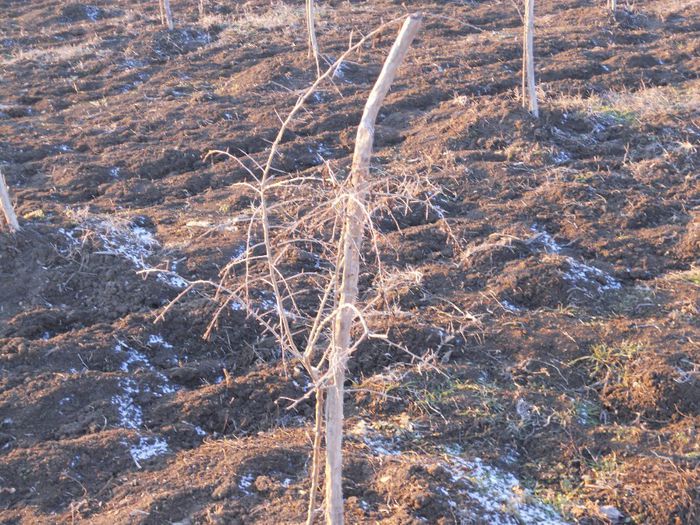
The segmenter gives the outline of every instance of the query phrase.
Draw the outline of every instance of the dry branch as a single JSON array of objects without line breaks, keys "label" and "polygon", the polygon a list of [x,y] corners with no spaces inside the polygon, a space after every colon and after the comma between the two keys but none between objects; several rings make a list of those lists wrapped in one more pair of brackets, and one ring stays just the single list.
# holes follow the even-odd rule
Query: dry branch
[{"label": "dry branch", "polygon": [[314,519],[317,511],[316,506],[316,497],[318,492],[320,471],[321,459],[323,411],[324,400],[323,397],[323,390],[320,389],[316,391],[315,418],[314,439],[312,456],[311,479],[311,485],[308,506],[306,525],[313,525]]},{"label": "dry branch", "polygon": [[329,369],[332,375],[332,383],[327,387],[326,408],[326,496],[325,503],[326,523],[333,525],[343,524],[342,463],[343,405],[345,373],[352,346],[351,341],[351,329],[356,316],[355,304],[357,299],[360,264],[360,252],[363,239],[366,220],[365,202],[369,183],[369,171],[373,145],[376,118],[397,71],[421,25],[422,15],[414,14],[407,18],[386,60],[382,70],[369,96],[358,128],[351,172],[351,190],[346,204],[343,231],[341,235],[342,251],[340,262],[342,273],[338,309],[334,324],[331,351],[329,357]]},{"label": "dry branch", "polygon": [[20,227],[15,213],[9,193],[9,190],[3,174],[0,171],[0,204],[10,230],[13,233],[19,231]]}]

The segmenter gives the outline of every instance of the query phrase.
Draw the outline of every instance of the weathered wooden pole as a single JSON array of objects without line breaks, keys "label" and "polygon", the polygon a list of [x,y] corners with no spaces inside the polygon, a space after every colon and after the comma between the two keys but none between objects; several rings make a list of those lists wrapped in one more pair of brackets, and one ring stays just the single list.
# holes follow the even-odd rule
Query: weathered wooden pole
[{"label": "weathered wooden pole", "polygon": [[528,108],[534,117],[539,118],[539,112],[535,79],[534,52],[534,0],[525,0],[525,10],[523,40],[523,60],[522,83],[522,103],[524,108]]},{"label": "weathered wooden pole", "polygon": [[170,2],[170,0],[161,0],[161,5],[162,13],[164,13],[165,19],[165,23],[171,32],[174,28],[174,24],[172,12]]},{"label": "weathered wooden pole", "polygon": [[20,228],[9,193],[9,190],[4,175],[0,171],[0,207],[1,207],[11,233],[14,233],[20,230]]},{"label": "weathered wooden pole", "polygon": [[358,294],[358,283],[360,268],[360,253],[366,221],[365,206],[374,136],[376,118],[397,71],[421,25],[422,14],[413,14],[406,19],[367,100],[362,118],[358,128],[351,171],[351,186],[344,212],[343,231],[340,241],[341,258],[340,263],[341,278],[338,311],[333,327],[332,346],[329,357],[331,379],[326,392],[326,455],[325,478],[325,516],[327,525],[342,525],[344,521],[342,483],[342,447],[344,412],[343,407],[345,374],[351,347],[351,329],[356,316],[355,306]]},{"label": "weathered wooden pole", "polygon": [[317,73],[317,77],[321,77],[320,61],[320,57],[315,27],[315,7],[314,0],[306,0],[306,13],[308,36],[308,47],[309,49],[308,54],[309,58],[313,58],[315,61]]}]

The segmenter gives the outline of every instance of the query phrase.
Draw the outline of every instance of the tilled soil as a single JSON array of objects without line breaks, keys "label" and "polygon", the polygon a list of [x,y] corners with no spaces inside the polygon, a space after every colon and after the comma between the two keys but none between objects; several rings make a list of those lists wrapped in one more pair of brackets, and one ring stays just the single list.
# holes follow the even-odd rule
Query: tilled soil
[{"label": "tilled soil", "polygon": [[[382,262],[402,283],[391,290],[391,307],[376,327],[412,353],[375,341],[364,343],[349,364],[345,486],[349,523],[672,523],[699,523],[700,323],[700,3],[657,0],[621,7],[614,18],[602,6],[579,0],[538,2],[535,45],[542,118],[535,120],[520,107],[521,21],[511,2],[377,2],[320,2],[318,27],[321,50],[331,59],[342,53],[350,39],[412,9],[426,12],[426,22],[379,116],[374,161],[376,172],[426,178],[442,192],[433,210],[397,211],[394,220],[379,221]],[[316,73],[307,56],[302,2],[207,2],[201,18],[195,1],[173,1],[177,28],[171,33],[160,26],[156,2],[0,2],[0,167],[11,188],[24,229],[15,237],[0,231],[0,522],[5,523],[300,523],[305,519],[313,409],[311,400],[287,408],[309,388],[305,373],[282,362],[278,345],[243,310],[226,309],[209,339],[202,338],[218,306],[201,290],[192,291],[156,320],[189,280],[218,280],[219,270],[243,250],[250,198],[233,184],[250,180],[286,114]],[[362,107],[393,38],[393,29],[344,64],[286,133],[274,168],[293,175],[347,173]],[[375,262],[369,262],[363,284],[370,295]],[[239,160],[205,156],[209,150],[227,150]]]}]

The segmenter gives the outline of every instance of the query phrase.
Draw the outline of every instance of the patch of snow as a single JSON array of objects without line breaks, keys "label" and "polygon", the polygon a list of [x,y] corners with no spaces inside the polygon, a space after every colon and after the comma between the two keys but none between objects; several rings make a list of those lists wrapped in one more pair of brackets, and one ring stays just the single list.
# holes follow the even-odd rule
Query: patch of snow
[{"label": "patch of snow", "polygon": [[145,355],[127,346],[123,342],[118,342],[115,347],[115,351],[118,353],[125,353],[126,357],[120,366],[120,369],[124,372],[129,372],[131,367],[134,365],[139,364],[144,368],[152,370],[152,366]]},{"label": "patch of snow", "polygon": [[564,278],[573,283],[580,282],[587,282],[592,284],[597,288],[599,292],[611,290],[616,290],[621,288],[621,283],[608,274],[597,268],[585,264],[568,257],[567,258],[570,268],[568,272],[564,274]]},{"label": "patch of snow", "polygon": [[122,64],[122,68],[125,69],[131,69],[145,66],[146,65],[144,61],[136,59],[126,59]]},{"label": "patch of snow", "polygon": [[268,311],[277,310],[277,304],[276,300],[267,298],[260,300],[260,306],[261,306],[263,310]]},{"label": "patch of snow", "polygon": [[[139,270],[146,270],[151,268],[144,260],[150,257],[160,245],[151,232],[141,226],[126,226],[107,220],[86,223],[81,229],[94,231],[102,242],[103,248],[98,253],[122,257],[128,260]],[[183,289],[189,284],[173,270],[157,272],[157,280],[173,288]],[[173,263],[173,268],[177,267]]]},{"label": "patch of snow", "polygon": [[440,206],[436,204],[432,204],[432,208],[436,213],[440,219],[445,219],[447,212],[445,209]]},{"label": "patch of snow", "polygon": [[501,300],[501,304],[505,310],[512,312],[518,312],[522,310],[522,309],[512,304],[505,300]]},{"label": "patch of snow", "polygon": [[596,122],[593,127],[592,132],[593,135],[598,135],[606,130],[606,126],[599,122]]},{"label": "patch of snow", "polygon": [[[259,314],[264,315],[272,315],[278,313],[277,301],[271,292],[264,291],[260,294],[261,296],[256,305]],[[297,315],[285,309],[283,311],[285,316],[291,319],[297,319]],[[240,309],[244,308],[242,304]]]},{"label": "patch of snow", "polygon": [[516,449],[508,448],[502,458],[505,463],[511,465],[516,465],[519,460],[519,454]]},{"label": "patch of snow", "polygon": [[[570,270],[564,274],[564,278],[568,281],[574,284],[584,282],[593,285],[599,292],[620,289],[622,284],[613,277],[600,269],[586,264],[569,256],[564,256]],[[550,234],[543,230],[538,229],[536,224],[530,228],[536,234],[529,242],[542,244],[546,253],[560,254],[563,248],[556,242]]]},{"label": "patch of snow", "polygon": [[162,438],[157,436],[151,437],[146,437],[140,436],[138,444],[130,447],[129,451],[137,467],[141,468],[140,461],[145,461],[154,457],[165,454],[169,452],[168,443]]},{"label": "patch of snow", "polygon": [[251,494],[250,489],[254,480],[252,474],[246,474],[239,479],[238,487],[244,494],[249,495]]},{"label": "patch of snow", "polygon": [[103,249],[100,253],[122,257],[128,260],[135,266],[139,268],[145,268],[144,259],[150,256],[159,245],[151,233],[144,228],[139,226],[127,227],[120,227],[113,223],[108,221],[101,221],[95,225],[95,230],[103,245]]},{"label": "patch of snow", "polygon": [[344,61],[340,62],[333,73],[333,78],[336,78],[340,80],[344,80],[347,82],[351,82],[348,80],[346,80],[346,72],[347,74],[349,68],[348,67]]},{"label": "patch of snow", "polygon": [[311,146],[308,147],[308,151],[315,156],[315,161],[319,163],[324,163],[326,159],[332,157],[333,152],[327,146],[322,143],[318,143],[315,147]]},{"label": "patch of snow", "polygon": [[[513,474],[487,464],[477,457],[471,460],[464,459],[459,444],[443,447],[443,454],[434,459],[449,473],[451,484],[436,487],[437,492],[449,499],[448,504],[454,509],[460,523],[464,524],[478,522],[493,525],[566,525],[567,523],[552,507],[536,499],[534,495],[522,485]],[[373,429],[364,420],[360,420],[348,433],[364,442],[375,455],[401,455],[402,451],[398,443],[393,440],[389,440]],[[518,459],[517,452],[509,448],[504,459],[506,463],[515,463]]]},{"label": "patch of snow", "polygon": [[577,420],[580,425],[588,425],[590,421],[590,416],[587,404],[581,403],[577,408]]},{"label": "patch of snow", "polygon": [[[181,42],[184,43],[190,42],[195,43],[202,45],[211,43],[211,38],[208,32],[206,32],[195,30],[180,30],[181,38]],[[185,76],[184,78],[190,78]]]},{"label": "patch of snow", "polygon": [[[175,393],[176,389],[169,382],[166,376],[155,369],[148,359],[146,355],[129,347],[123,341],[118,341],[115,347],[115,352],[126,355],[120,367],[123,372],[131,372],[136,365],[151,372],[159,380],[158,391],[153,393],[158,397]],[[113,397],[113,402],[117,407],[120,414],[120,419],[126,428],[137,428],[141,426],[142,416],[142,409],[134,402],[134,396],[139,392],[135,382],[131,377],[120,380],[120,385],[125,392],[124,394]],[[136,418],[130,418],[125,416],[137,414],[141,414]]]},{"label": "patch of snow", "polygon": [[532,405],[525,400],[521,398],[516,401],[516,412],[522,421],[529,421],[531,416],[531,412],[533,408]]},{"label": "patch of snow", "polygon": [[195,433],[200,436],[205,436],[208,434],[199,426],[195,426],[194,429]]},{"label": "patch of snow", "polygon": [[624,519],[624,514],[616,508],[609,505],[599,506],[598,510],[605,515],[608,520],[613,524],[621,523]]},{"label": "patch of snow", "polygon": [[92,21],[97,21],[101,14],[102,14],[102,10],[99,8],[95,6],[89,5],[84,6],[84,10],[86,17]]},{"label": "patch of snow", "polygon": [[361,420],[350,430],[349,434],[357,438],[361,439],[374,455],[383,456],[393,456],[400,455],[401,452],[396,443],[384,437],[380,434],[369,427],[365,420]]},{"label": "patch of snow", "polygon": [[135,397],[139,392],[136,382],[130,378],[121,378],[118,384],[123,391],[123,393],[116,395],[112,397],[112,403],[116,406],[119,416],[119,425],[124,428],[137,429],[141,427],[143,423],[143,412],[141,408],[135,401]]},{"label": "patch of snow", "polygon": [[[469,499],[481,508],[479,521],[493,525],[566,525],[566,521],[551,507],[539,501],[526,489],[520,483],[515,476],[492,466],[487,465],[478,457],[469,462],[456,454],[454,448],[446,449],[447,459],[444,466],[450,474],[453,483],[458,484],[457,492],[460,497]],[[464,523],[471,523],[474,518],[474,507],[470,504],[465,510],[456,509]]]},{"label": "patch of snow", "polygon": [[163,374],[157,371],[156,374],[161,380],[161,384],[159,386],[160,395],[168,395],[172,394],[176,392],[176,388],[168,383],[167,377]]},{"label": "patch of snow", "polygon": [[173,349],[173,345],[164,340],[164,338],[160,335],[150,335],[148,340],[148,344],[152,346],[157,345],[162,347],[166,349]]},{"label": "patch of snow", "polygon": [[552,157],[553,161],[557,164],[563,164],[571,160],[571,155],[567,152],[563,150],[556,152]]},{"label": "patch of snow", "polygon": [[139,82],[132,82],[134,83],[129,83],[125,84],[118,88],[118,93],[123,94],[130,93],[128,92],[132,91],[142,84]]},{"label": "patch of snow", "polygon": [[235,311],[240,311],[245,309],[245,306],[241,303],[237,301],[231,301],[231,309]]},{"label": "patch of snow", "polygon": [[537,224],[531,225],[531,229],[536,235],[529,242],[538,242],[544,246],[545,252],[550,253],[559,253],[562,248],[553,238],[548,232],[539,229]]},{"label": "patch of snow", "polygon": [[[134,379],[127,377],[119,380],[118,385],[123,392],[112,397],[112,404],[116,406],[119,417],[119,423],[121,427],[138,431],[143,426],[143,411],[141,407],[136,401],[136,397],[140,392]],[[169,452],[166,440],[158,436],[146,437],[140,435],[138,444],[130,447],[129,451],[137,467],[141,468],[139,461],[144,461],[158,455]],[[160,389],[163,394],[175,392],[174,388],[167,383],[167,379],[163,374],[154,371],[146,356],[134,350],[119,342],[115,348],[118,352],[126,353],[127,357],[121,367],[122,371],[129,372],[130,367],[138,363],[145,368],[154,372],[161,381]]]},{"label": "patch of snow", "polygon": [[68,247],[66,248],[59,247],[58,250],[62,255],[68,255],[75,248],[81,244],[81,241],[75,237],[75,231],[70,231],[60,227],[57,231],[65,237],[68,241]]},{"label": "patch of snow", "polygon": [[185,288],[189,285],[188,281],[183,278],[177,274],[177,269],[178,261],[173,261],[171,271],[167,273],[162,273],[162,272],[158,274],[158,280],[169,286],[173,288],[181,289]]},{"label": "patch of snow", "polygon": [[241,259],[246,252],[247,250],[247,246],[244,242],[242,244],[237,247],[236,247],[231,256],[231,260],[233,261],[237,261]]}]

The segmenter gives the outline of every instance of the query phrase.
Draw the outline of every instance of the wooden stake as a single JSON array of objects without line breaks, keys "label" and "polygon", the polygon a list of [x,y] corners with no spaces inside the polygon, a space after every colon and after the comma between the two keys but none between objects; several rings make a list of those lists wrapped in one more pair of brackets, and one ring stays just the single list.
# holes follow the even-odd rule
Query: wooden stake
[{"label": "wooden stake", "polygon": [[174,28],[174,25],[172,12],[170,4],[170,0],[162,0],[162,5],[165,15],[165,20],[168,28],[171,32]]},{"label": "wooden stake", "polygon": [[525,0],[525,11],[523,41],[523,72],[522,87],[523,107],[527,107],[534,117],[539,118],[539,112],[535,81],[534,50],[534,0]]},{"label": "wooden stake", "polygon": [[0,171],[0,206],[2,209],[11,233],[14,233],[21,230],[13,207],[8,188],[4,175]]},{"label": "wooden stake", "polygon": [[319,51],[315,28],[315,17],[314,0],[306,0],[306,12],[308,35],[308,43],[309,49],[308,54],[309,58],[314,58],[316,65],[317,77],[321,77]]},{"label": "wooden stake", "polygon": [[345,373],[351,346],[351,329],[356,316],[355,304],[358,296],[358,283],[360,267],[360,251],[363,240],[366,214],[364,208],[366,197],[376,118],[397,71],[421,25],[422,15],[414,14],[406,19],[366,103],[361,121],[358,128],[351,171],[351,190],[346,204],[343,231],[341,238],[341,257],[340,264],[342,272],[337,315],[333,326],[332,345],[329,360],[331,379],[326,392],[326,456],[325,479],[325,516],[327,525],[342,525],[344,520],[342,485],[342,444],[344,415],[343,406]]}]

